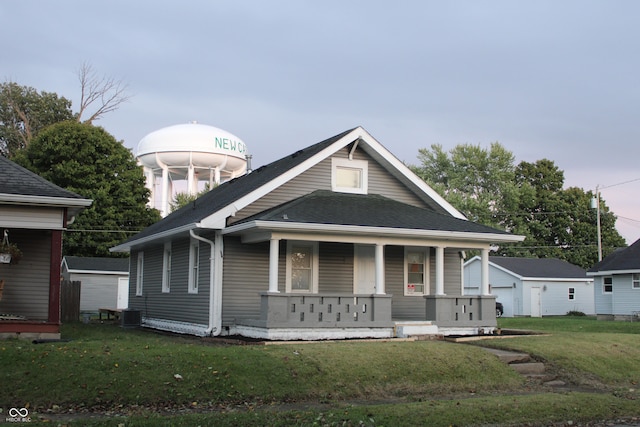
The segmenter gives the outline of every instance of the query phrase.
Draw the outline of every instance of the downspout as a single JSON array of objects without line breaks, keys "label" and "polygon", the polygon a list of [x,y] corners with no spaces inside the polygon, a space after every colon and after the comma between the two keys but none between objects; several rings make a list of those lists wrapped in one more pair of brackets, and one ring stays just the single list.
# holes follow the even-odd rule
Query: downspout
[{"label": "downspout", "polygon": [[[222,321],[221,320],[221,313],[222,303],[221,299],[222,289],[222,285],[221,280],[216,280],[216,275],[220,270],[221,258],[216,257],[215,246],[217,245],[212,241],[198,235],[192,230],[190,230],[190,236],[195,239],[209,244],[211,249],[209,262],[210,266],[210,283],[209,320],[209,324],[207,329],[205,332],[207,336],[216,336],[220,334]],[[220,245],[220,251],[222,251],[220,235],[216,232],[216,239]]]}]

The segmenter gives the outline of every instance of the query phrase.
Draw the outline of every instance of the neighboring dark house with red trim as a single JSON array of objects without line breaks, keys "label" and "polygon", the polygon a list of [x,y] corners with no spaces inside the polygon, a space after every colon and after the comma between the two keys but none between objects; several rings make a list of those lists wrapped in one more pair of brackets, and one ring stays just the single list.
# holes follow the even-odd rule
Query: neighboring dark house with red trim
[{"label": "neighboring dark house with red trim", "polygon": [[[242,176],[226,182],[111,250],[131,253],[129,309],[140,310],[144,326],[195,335],[241,335],[264,339],[316,339],[405,336],[419,334],[464,334],[491,333],[496,326],[495,297],[489,295],[488,256],[491,244],[518,241],[524,238],[469,221],[362,128],[358,127],[303,149]],[[462,263],[465,250],[479,250],[485,270],[481,295],[463,296]]]},{"label": "neighboring dark house with red trim", "polygon": [[0,281],[4,282],[0,302],[0,338],[12,337],[33,338],[58,338],[60,333],[60,288],[63,232],[66,227],[83,208],[91,205],[92,201],[59,187],[5,158],[0,155],[0,239],[7,230],[10,243],[16,244],[23,254],[19,263],[0,263]]}]

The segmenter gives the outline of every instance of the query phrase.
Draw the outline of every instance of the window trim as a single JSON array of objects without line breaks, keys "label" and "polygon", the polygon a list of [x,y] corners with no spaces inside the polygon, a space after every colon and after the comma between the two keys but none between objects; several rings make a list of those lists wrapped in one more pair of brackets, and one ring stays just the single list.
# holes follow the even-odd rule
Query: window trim
[{"label": "window trim", "polygon": [[568,299],[571,300],[575,300],[575,287],[569,287],[568,290]]},{"label": "window trim", "polygon": [[141,251],[137,253],[136,266],[136,296],[142,296],[143,294],[144,267],[144,253],[145,252]]},{"label": "window trim", "polygon": [[[404,251],[403,270],[404,268],[403,289],[403,295],[410,297],[421,297],[426,295],[430,295],[430,248],[405,246]],[[424,264],[423,273],[424,288],[423,292],[409,291],[409,278],[408,255],[414,252],[418,252],[423,254],[423,260]]]},{"label": "window trim", "polygon": [[[613,276],[603,276],[602,281],[602,293],[605,294],[612,294],[613,292]],[[606,279],[610,279],[611,281],[610,285],[608,285],[605,282]],[[606,290],[606,287],[609,286],[611,287],[611,290],[609,291]]]},{"label": "window trim", "polygon": [[163,257],[163,262],[162,285],[162,293],[170,293],[171,280],[172,258],[172,247],[171,242],[165,242],[164,246]]},{"label": "window trim", "polygon": [[197,294],[199,286],[200,264],[200,241],[196,239],[191,238],[189,248],[189,262],[188,285],[188,293],[193,294]]},{"label": "window trim", "polygon": [[[340,158],[332,157],[331,162],[332,171],[331,172],[331,183],[332,191],[355,194],[368,194],[368,161],[364,160],[351,160],[344,158]],[[341,168],[358,169],[362,171],[361,180],[361,188],[343,187],[338,186],[337,171]]]},{"label": "window trim", "polygon": [[631,275],[631,279],[632,289],[635,290],[640,290],[640,273],[632,273]]},{"label": "window trim", "polygon": [[[318,250],[319,246],[317,241],[307,241],[287,240],[286,259],[286,268],[285,287],[286,293],[316,294],[318,291],[319,269],[319,259]],[[292,269],[291,254],[294,246],[310,247],[312,255],[311,260],[311,285],[309,290],[292,290]]]}]

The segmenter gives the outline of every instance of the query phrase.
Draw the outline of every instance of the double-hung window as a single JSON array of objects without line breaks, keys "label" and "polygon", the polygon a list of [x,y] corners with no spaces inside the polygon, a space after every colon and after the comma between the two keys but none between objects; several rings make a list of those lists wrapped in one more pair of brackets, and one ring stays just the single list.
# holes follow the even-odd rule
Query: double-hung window
[{"label": "double-hung window", "polygon": [[200,268],[200,242],[196,239],[191,239],[189,253],[189,264],[188,287],[188,293],[198,293],[199,272]]},{"label": "double-hung window", "polygon": [[632,276],[632,288],[635,289],[640,289],[640,273],[633,273]]},{"label": "double-hung window", "polygon": [[613,291],[613,283],[612,276],[604,276],[603,279],[603,293],[612,293]]},{"label": "double-hung window", "polygon": [[137,256],[136,269],[136,296],[142,296],[143,292],[144,265],[144,252],[138,252]]},{"label": "double-hung window", "polygon": [[318,242],[309,242],[287,241],[287,247],[286,270],[286,292],[317,293],[318,277]]},{"label": "double-hung window", "polygon": [[163,259],[163,264],[162,287],[162,292],[166,293],[170,292],[171,270],[171,242],[167,242],[164,246]]},{"label": "double-hung window", "polygon": [[429,292],[429,285],[428,280],[429,276],[428,265],[428,253],[425,249],[411,248],[405,248],[405,279],[404,296],[418,296],[427,295]]},{"label": "double-hung window", "polygon": [[575,288],[571,287],[568,290],[568,296],[569,300],[574,300],[575,298]]}]

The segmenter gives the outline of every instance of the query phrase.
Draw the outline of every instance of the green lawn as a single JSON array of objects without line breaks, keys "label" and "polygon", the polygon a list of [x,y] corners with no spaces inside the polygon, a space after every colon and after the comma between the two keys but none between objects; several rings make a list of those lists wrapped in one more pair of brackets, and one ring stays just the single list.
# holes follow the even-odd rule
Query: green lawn
[{"label": "green lawn", "polygon": [[[586,420],[622,416],[640,416],[639,393],[635,390],[640,379],[640,323],[598,322],[588,317],[537,319],[500,319],[500,326],[550,332],[549,336],[530,336],[482,341],[482,345],[528,351],[574,383],[607,391],[602,393],[555,393],[530,388],[524,379],[479,346],[438,341],[346,342],[295,343],[276,345],[228,345],[199,339],[166,335],[144,330],[126,330],[110,324],[76,324],[63,326],[63,338],[69,342],[35,344],[23,340],[0,341],[0,420],[11,407],[28,407],[33,421],[75,414],[64,422],[71,425],[218,425],[459,425],[543,423],[566,420]],[[88,413],[103,414],[92,421]]]}]

